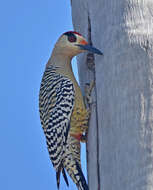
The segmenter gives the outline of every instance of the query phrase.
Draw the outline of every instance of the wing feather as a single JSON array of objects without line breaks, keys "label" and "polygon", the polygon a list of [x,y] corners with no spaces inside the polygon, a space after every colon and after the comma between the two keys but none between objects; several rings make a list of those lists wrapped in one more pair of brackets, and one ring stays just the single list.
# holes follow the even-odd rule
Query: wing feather
[{"label": "wing feather", "polygon": [[48,149],[53,165],[55,167],[56,171],[62,162],[62,159],[65,151],[67,138],[70,127],[70,118],[73,110],[75,93],[73,84],[71,80],[67,78],[55,73],[56,72],[46,70],[43,77],[40,90],[39,102],[39,106],[41,123],[43,127],[46,138]]}]

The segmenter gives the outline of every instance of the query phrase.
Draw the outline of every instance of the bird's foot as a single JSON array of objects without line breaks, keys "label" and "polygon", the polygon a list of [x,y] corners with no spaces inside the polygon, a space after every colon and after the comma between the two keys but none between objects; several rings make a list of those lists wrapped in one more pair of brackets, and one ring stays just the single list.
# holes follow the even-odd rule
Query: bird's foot
[{"label": "bird's foot", "polygon": [[87,132],[84,134],[83,133],[80,139],[80,142],[85,143],[87,142]]},{"label": "bird's foot", "polygon": [[90,112],[90,108],[93,102],[92,100],[91,93],[95,84],[95,82],[93,79],[90,83],[86,83],[85,90],[85,101],[86,107],[88,112]]}]

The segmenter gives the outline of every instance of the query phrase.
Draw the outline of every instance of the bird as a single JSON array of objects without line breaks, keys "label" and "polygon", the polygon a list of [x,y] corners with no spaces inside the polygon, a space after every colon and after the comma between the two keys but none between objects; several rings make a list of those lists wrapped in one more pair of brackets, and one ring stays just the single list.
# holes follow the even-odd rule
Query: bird
[{"label": "bird", "polygon": [[71,61],[73,57],[79,54],[87,51],[95,54],[104,55],[101,51],[94,47],[88,44],[84,37],[80,33],[73,31],[69,31],[62,34],[57,41],[53,49],[51,56],[48,61],[45,68],[40,87],[39,96],[39,105],[40,119],[41,123],[45,136],[50,159],[56,172],[57,187],[59,190],[60,182],[60,174],[62,173],[67,186],[69,186],[68,178],[66,177],[66,171],[76,185],[78,190],[89,190],[88,186],[81,168],[80,157],[80,142],[85,142],[84,137],[84,132],[86,132],[88,128],[89,113],[85,105],[82,93],[80,88],[75,78],[72,68]]}]

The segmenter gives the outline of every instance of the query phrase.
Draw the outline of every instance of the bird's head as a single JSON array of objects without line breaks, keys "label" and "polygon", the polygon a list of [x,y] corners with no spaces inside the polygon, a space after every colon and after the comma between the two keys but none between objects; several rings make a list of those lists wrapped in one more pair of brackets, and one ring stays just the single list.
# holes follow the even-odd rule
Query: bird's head
[{"label": "bird's head", "polygon": [[82,35],[74,31],[68,31],[70,32],[65,32],[65,33],[60,36],[62,37],[60,37],[55,45],[56,50],[61,53],[65,55],[65,56],[69,56],[72,57],[80,53],[87,51],[91,52],[96,54],[103,55],[101,51],[94,47],[88,44],[88,43]]}]

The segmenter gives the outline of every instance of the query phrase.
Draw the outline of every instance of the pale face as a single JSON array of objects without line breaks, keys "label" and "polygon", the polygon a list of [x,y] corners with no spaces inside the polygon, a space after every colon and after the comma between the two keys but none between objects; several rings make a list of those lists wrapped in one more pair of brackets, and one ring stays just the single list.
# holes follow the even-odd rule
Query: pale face
[{"label": "pale face", "polygon": [[83,36],[82,37],[79,33],[70,31],[71,32],[67,32],[62,35],[58,40],[55,46],[55,47],[60,53],[66,55],[64,56],[68,56],[72,57],[75,56],[80,53],[87,51],[89,51],[93,53],[96,53],[102,55],[102,53],[97,49],[89,45],[88,44],[88,43]]}]

